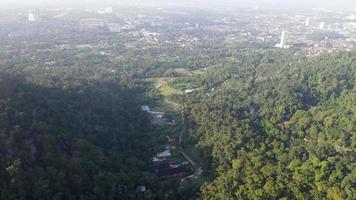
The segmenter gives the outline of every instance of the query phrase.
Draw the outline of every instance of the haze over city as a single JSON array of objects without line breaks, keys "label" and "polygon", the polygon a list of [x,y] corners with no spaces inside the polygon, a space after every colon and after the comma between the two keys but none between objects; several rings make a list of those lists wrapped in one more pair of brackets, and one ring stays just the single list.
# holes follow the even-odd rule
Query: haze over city
[{"label": "haze over city", "polygon": [[223,7],[234,6],[257,6],[274,7],[278,8],[285,7],[291,8],[292,7],[306,8],[319,7],[328,7],[349,8],[356,7],[356,2],[352,0],[285,0],[99,0],[101,1],[95,0],[1,0],[0,5],[12,7],[17,6],[22,6],[20,7],[29,6],[79,6],[108,5],[149,5],[153,6],[160,5],[166,6],[170,5],[189,6],[200,6],[204,7],[209,6],[219,6]]}]

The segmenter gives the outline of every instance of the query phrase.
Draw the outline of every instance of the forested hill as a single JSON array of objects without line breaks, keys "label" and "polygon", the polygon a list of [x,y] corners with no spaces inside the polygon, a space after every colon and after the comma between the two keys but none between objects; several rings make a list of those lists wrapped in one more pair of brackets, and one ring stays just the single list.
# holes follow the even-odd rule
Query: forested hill
[{"label": "forested hill", "polygon": [[[232,64],[209,69],[204,74],[177,80],[171,85],[175,87],[181,87],[185,85],[196,89],[196,95],[189,95],[183,99],[178,97],[174,99],[186,104],[190,114],[191,140],[197,142],[204,155],[208,155],[205,164],[205,172],[216,171],[215,177],[211,182],[204,185],[202,191],[202,199],[230,200],[239,199],[355,199],[356,195],[355,185],[356,175],[355,161],[356,129],[356,90],[355,86],[356,78],[356,58],[355,53],[348,53],[310,58],[296,58],[291,55],[274,52],[262,54],[242,55],[238,62]],[[214,177],[214,172],[209,174]]]},{"label": "forested hill", "polygon": [[54,87],[44,86],[36,83],[32,80],[26,80],[24,76],[5,74],[1,74],[0,81],[0,199],[135,199],[135,189],[141,184],[145,184],[145,178],[144,173],[145,165],[152,152],[148,151],[152,144],[152,128],[146,115],[138,108],[141,101],[140,93],[134,89],[104,81],[86,81],[81,77],[77,77],[76,82],[69,83],[62,80],[58,76],[56,83],[62,86]]}]

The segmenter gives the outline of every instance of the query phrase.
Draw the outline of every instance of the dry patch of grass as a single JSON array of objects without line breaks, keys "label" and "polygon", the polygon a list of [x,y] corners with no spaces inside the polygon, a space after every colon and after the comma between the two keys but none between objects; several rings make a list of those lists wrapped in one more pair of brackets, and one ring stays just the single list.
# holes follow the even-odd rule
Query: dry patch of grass
[{"label": "dry patch of grass", "polygon": [[158,89],[163,96],[167,97],[174,94],[182,94],[182,92],[169,86],[169,84],[170,82],[175,80],[177,78],[173,77],[164,77],[160,78],[154,78],[148,79],[152,81],[153,81],[156,89]]},{"label": "dry patch of grass", "polygon": [[169,84],[170,82],[175,80],[177,78],[173,77],[163,77],[159,78],[151,78],[147,80],[150,81],[154,82],[154,84],[155,88],[159,90],[160,93],[164,96],[164,100],[158,101],[158,106],[157,106],[151,109],[162,112],[174,112],[179,110],[180,108],[179,104],[176,103],[171,101],[167,100],[167,96],[168,97],[175,94],[182,94],[183,92],[179,90],[173,88],[169,86]]}]

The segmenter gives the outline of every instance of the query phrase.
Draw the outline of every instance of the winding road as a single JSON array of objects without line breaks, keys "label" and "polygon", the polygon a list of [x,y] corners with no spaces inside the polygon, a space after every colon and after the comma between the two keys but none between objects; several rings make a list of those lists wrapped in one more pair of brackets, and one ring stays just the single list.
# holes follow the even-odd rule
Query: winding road
[{"label": "winding road", "polygon": [[182,177],[181,182],[183,182],[188,179],[197,177],[201,175],[203,171],[201,167],[195,162],[184,152],[182,144],[183,138],[183,133],[185,129],[185,119],[184,112],[185,108],[186,107],[182,106],[182,109],[180,113],[181,114],[182,122],[183,127],[179,134],[179,146],[180,152],[183,156],[186,160],[187,159],[194,169],[194,174],[191,175],[183,178]]}]

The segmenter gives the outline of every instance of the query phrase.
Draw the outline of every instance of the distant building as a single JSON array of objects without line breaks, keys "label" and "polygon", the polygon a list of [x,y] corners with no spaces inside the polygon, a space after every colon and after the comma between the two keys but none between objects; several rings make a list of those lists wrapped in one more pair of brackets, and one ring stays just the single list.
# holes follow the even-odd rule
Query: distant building
[{"label": "distant building", "polygon": [[351,20],[356,20],[356,15],[354,14],[352,14],[348,16],[345,18]]},{"label": "distant building", "polygon": [[110,32],[114,32],[114,33],[122,31],[121,30],[121,25],[117,23],[106,23],[107,26]]},{"label": "distant building", "polygon": [[159,34],[154,32],[148,32],[144,30],[142,30],[142,33],[146,41],[150,43],[157,43],[158,41],[157,36],[159,36]]},{"label": "distant building", "polygon": [[281,48],[284,48],[286,46],[287,42],[287,36],[286,32],[283,31],[281,35],[281,40],[280,44]]},{"label": "distant building", "polygon": [[322,31],[325,27],[325,22],[321,22],[319,26],[319,27]]},{"label": "distant building", "polygon": [[112,7],[108,7],[98,10],[98,14],[112,14],[113,10],[112,11]]},{"label": "distant building", "polygon": [[28,17],[28,21],[33,22],[40,21],[41,19],[41,18],[40,14],[39,9],[31,9],[33,10],[29,10]]},{"label": "distant building", "polygon": [[286,32],[284,30],[281,35],[281,39],[280,43],[275,45],[276,47],[281,48],[289,48],[289,45],[287,45],[287,38],[288,36]]},{"label": "distant building", "polygon": [[106,11],[108,14],[112,14],[113,12],[112,7],[108,7],[107,6]]},{"label": "distant building", "polygon": [[310,18],[308,17],[307,19],[306,17],[305,26],[308,26],[306,27],[310,26]]}]

